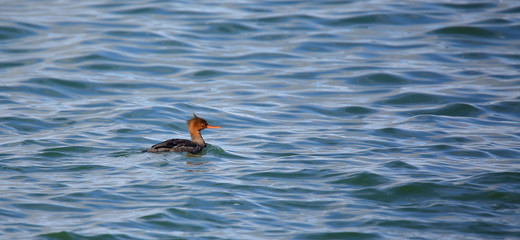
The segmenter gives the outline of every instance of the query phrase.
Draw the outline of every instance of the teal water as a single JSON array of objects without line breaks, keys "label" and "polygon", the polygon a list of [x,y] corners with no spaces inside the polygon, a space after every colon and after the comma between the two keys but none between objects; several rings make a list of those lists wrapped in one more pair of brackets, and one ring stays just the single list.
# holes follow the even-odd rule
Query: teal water
[{"label": "teal water", "polygon": [[[5,1],[0,9],[0,239],[520,239],[520,4],[516,1],[292,1],[98,1]],[[151,145],[170,138],[189,138],[185,122],[193,112],[223,129],[210,129],[202,132],[209,145],[200,155],[140,153]]]}]

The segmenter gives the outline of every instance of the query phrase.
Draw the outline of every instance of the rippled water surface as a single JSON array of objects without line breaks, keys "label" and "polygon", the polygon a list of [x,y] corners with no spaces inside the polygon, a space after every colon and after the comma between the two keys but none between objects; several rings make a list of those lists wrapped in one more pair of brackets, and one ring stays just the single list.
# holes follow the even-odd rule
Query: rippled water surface
[{"label": "rippled water surface", "polygon": [[[3,1],[0,11],[0,239],[478,239],[520,239],[520,4],[516,1],[385,1],[67,1]],[[153,144],[171,138],[188,138],[186,122],[193,113],[222,128],[203,131],[208,147],[199,155],[140,153]]]}]

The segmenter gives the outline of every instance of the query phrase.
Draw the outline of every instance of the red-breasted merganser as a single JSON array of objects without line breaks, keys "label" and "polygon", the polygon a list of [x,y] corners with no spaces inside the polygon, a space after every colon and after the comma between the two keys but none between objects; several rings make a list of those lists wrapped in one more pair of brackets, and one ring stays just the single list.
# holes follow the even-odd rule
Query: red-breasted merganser
[{"label": "red-breasted merganser", "polygon": [[195,154],[201,151],[206,145],[204,140],[201,134],[201,130],[208,128],[222,128],[219,126],[213,126],[209,125],[204,119],[200,118],[193,114],[195,117],[187,121],[188,129],[191,137],[191,141],[184,139],[170,139],[152,146],[148,149],[142,152],[187,152]]}]

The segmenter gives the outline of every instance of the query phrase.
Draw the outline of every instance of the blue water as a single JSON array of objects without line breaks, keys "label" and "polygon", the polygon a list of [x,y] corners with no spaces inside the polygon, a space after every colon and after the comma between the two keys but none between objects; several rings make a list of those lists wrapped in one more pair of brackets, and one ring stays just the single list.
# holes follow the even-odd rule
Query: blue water
[{"label": "blue water", "polygon": [[[3,1],[0,11],[0,239],[520,239],[520,3],[516,1],[389,1],[385,0],[353,1],[64,1]],[[144,149],[169,138],[188,138],[186,122],[193,113],[222,128],[202,131],[209,146],[199,155],[140,153]]]}]

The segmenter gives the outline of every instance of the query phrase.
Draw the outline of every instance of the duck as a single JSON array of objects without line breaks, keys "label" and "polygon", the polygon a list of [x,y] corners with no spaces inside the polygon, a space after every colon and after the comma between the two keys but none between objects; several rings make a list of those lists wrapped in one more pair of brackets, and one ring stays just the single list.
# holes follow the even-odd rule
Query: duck
[{"label": "duck", "polygon": [[207,146],[200,132],[205,129],[212,129],[221,128],[221,126],[213,126],[208,124],[207,121],[199,117],[193,113],[193,118],[187,121],[188,129],[191,139],[192,140],[182,139],[170,139],[154,145],[147,149],[142,151],[145,152],[155,153],[160,152],[187,152],[192,154],[196,154],[203,150]]}]

